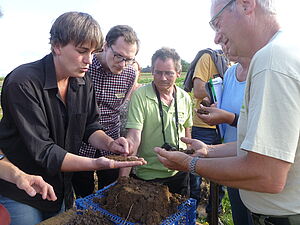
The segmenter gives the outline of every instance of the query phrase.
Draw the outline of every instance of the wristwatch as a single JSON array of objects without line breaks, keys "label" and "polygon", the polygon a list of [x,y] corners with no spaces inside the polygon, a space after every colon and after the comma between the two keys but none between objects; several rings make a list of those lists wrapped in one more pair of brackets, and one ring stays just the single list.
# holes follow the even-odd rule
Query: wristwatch
[{"label": "wristwatch", "polygon": [[189,169],[190,173],[194,175],[199,176],[199,174],[197,174],[195,170],[196,170],[196,165],[197,161],[201,158],[197,157],[192,157],[194,158],[190,161],[189,165]]},{"label": "wristwatch", "polygon": [[1,160],[6,156],[4,154],[0,154],[0,160]]}]

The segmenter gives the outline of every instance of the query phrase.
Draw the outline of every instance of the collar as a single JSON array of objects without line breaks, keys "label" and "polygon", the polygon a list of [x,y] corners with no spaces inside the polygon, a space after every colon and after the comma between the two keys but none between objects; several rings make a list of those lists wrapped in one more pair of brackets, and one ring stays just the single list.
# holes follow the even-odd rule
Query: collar
[{"label": "collar", "polygon": [[[59,87],[57,87],[57,83],[55,67],[53,59],[53,54],[51,53],[44,57],[45,69],[45,78],[44,89],[54,89]],[[70,85],[73,90],[77,90],[79,85],[85,85],[85,78],[73,78],[71,77],[69,81]]]}]

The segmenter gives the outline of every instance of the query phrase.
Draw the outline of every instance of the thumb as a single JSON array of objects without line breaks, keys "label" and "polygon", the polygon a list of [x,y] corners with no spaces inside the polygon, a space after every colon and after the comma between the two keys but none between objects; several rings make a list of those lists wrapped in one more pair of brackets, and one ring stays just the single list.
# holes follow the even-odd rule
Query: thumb
[{"label": "thumb", "polygon": [[165,157],[166,156],[168,152],[164,149],[159,147],[155,147],[154,150],[157,154],[163,157]]},{"label": "thumb", "polygon": [[187,144],[192,144],[193,140],[193,139],[185,137],[182,137],[181,140],[182,141]]}]

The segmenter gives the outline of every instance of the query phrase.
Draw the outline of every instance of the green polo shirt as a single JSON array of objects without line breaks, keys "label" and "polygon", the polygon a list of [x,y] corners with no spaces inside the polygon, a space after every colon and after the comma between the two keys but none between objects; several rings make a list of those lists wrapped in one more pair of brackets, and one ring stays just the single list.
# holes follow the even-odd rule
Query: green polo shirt
[{"label": "green polo shirt", "polygon": [[[176,174],[179,171],[170,170],[163,166],[159,161],[156,154],[153,150],[154,147],[162,146],[164,142],[163,140],[161,119],[159,113],[158,100],[151,84],[145,86],[140,88],[133,93],[130,103],[126,128],[132,128],[142,130],[141,137],[141,142],[138,149],[138,155],[143,158],[149,163],[146,165],[140,166],[136,168],[136,175],[140,178],[147,180],[170,177]],[[185,91],[178,87],[177,87],[177,101],[179,124],[179,136],[180,138],[185,136],[185,128],[192,126],[192,103],[189,95]],[[162,102],[163,110],[164,127],[166,138],[166,142],[176,146],[177,135],[175,119],[175,113],[174,100],[170,106],[169,106]],[[179,144],[181,148],[186,148],[186,145],[181,140]]]}]

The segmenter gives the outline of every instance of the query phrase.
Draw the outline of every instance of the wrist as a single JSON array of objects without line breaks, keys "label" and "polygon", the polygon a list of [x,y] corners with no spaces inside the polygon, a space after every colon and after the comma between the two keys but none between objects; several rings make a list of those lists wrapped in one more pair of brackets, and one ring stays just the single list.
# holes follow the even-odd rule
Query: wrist
[{"label": "wrist", "polygon": [[201,158],[197,157],[193,157],[191,161],[189,163],[189,171],[191,174],[199,176],[199,174],[197,174],[196,169],[197,161]]},{"label": "wrist", "polygon": [[238,114],[234,113],[234,118],[230,125],[230,126],[237,127],[238,120],[239,116]]}]

